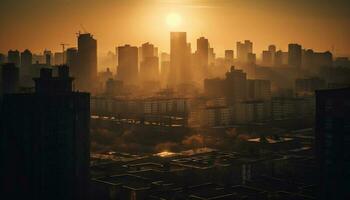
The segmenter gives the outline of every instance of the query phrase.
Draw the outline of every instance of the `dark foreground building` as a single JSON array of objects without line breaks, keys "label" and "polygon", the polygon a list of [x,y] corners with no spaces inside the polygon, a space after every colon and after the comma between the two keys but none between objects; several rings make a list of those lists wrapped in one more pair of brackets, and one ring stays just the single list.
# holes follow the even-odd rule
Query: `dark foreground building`
[{"label": "dark foreground building", "polygon": [[317,91],[316,94],[317,95],[316,100],[317,105],[316,116],[316,154],[318,161],[320,182],[319,180],[319,200],[343,200],[350,199],[350,119],[349,115],[350,111],[350,88],[345,89],[325,90]]},{"label": "dark foreground building", "polygon": [[5,95],[2,107],[3,112],[1,116],[2,122],[0,144],[1,160],[0,173],[1,180],[0,199],[53,200],[77,200],[88,199],[89,167],[89,126],[90,116],[89,101],[90,95],[86,93],[72,92],[72,85],[73,78],[69,77],[68,67],[60,65],[58,77],[52,77],[52,69],[41,69],[40,78],[35,78],[36,89],[35,93],[21,94],[11,94]]}]

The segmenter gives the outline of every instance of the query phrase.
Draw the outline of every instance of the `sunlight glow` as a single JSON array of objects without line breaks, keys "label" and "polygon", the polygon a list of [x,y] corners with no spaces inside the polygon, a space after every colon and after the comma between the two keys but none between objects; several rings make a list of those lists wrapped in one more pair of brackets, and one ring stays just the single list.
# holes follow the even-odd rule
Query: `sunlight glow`
[{"label": "sunlight glow", "polygon": [[181,16],[179,14],[175,13],[173,13],[169,14],[166,18],[166,22],[169,27],[174,28],[179,27],[181,25],[182,21]]}]

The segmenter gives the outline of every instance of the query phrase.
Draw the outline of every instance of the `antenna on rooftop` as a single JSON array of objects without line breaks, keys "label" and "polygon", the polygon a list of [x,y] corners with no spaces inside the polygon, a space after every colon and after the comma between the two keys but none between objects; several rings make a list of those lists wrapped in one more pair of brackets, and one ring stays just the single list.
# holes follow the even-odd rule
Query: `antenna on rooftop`
[{"label": "antenna on rooftop", "polygon": [[62,64],[65,64],[65,47],[69,45],[70,44],[63,43],[59,44],[62,46]]}]

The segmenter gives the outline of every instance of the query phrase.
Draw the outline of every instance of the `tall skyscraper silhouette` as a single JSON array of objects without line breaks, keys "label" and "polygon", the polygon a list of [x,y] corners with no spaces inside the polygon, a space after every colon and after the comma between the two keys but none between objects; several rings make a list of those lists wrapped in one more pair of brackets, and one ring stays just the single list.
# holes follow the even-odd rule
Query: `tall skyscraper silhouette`
[{"label": "tall skyscraper silhouette", "polygon": [[78,47],[79,67],[78,74],[75,74],[76,82],[76,87],[78,90],[91,92],[95,92],[96,87],[97,83],[97,42],[90,33],[86,33],[82,34],[78,34]]},{"label": "tall skyscraper silhouette", "polygon": [[60,200],[64,199],[69,200],[83,200],[88,199],[89,169],[89,164],[90,154],[89,143],[90,97],[88,93],[72,92],[72,84],[73,78],[69,77],[68,67],[64,66],[59,66],[58,77],[52,77],[52,69],[41,69],[41,73],[39,78],[35,78],[35,93],[8,94],[4,96],[1,117],[2,123],[2,127],[0,139],[0,154],[2,159],[0,187],[1,196],[13,199],[44,200],[49,199],[56,200]]},{"label": "tall skyscraper silhouette", "polygon": [[226,73],[225,86],[225,95],[229,104],[232,104],[238,101],[246,100],[247,98],[247,75],[242,70],[238,70],[233,66],[232,66],[229,72]]},{"label": "tall skyscraper silhouette", "polygon": [[248,62],[248,55],[249,53],[253,53],[253,43],[251,41],[247,40],[245,40],[244,43],[240,42],[237,42],[236,46],[237,50],[237,57],[238,61],[244,63]]},{"label": "tall skyscraper silhouette", "polygon": [[7,58],[9,63],[13,63],[18,67],[20,67],[20,54],[18,50],[9,50],[8,53],[8,58]]},{"label": "tall skyscraper silhouette", "polygon": [[189,62],[189,49],[187,43],[186,32],[171,32],[170,35],[171,39],[170,44],[170,65],[169,82],[168,82],[170,87],[175,87],[180,84],[190,83],[191,79],[191,72],[189,68],[190,63]]},{"label": "tall skyscraper silhouette", "polygon": [[117,78],[118,80],[122,80],[124,83],[124,85],[134,85],[138,83],[138,48],[134,46],[126,45],[118,47],[118,59]]},{"label": "tall skyscraper silhouette", "polygon": [[21,69],[24,70],[29,68],[32,64],[32,59],[33,61],[32,54],[30,51],[30,50],[27,49],[22,52],[21,53]]},{"label": "tall skyscraper silhouette", "polygon": [[52,60],[53,56],[51,51],[47,50],[46,49],[43,53],[43,54],[45,57],[45,63],[47,66],[51,66],[52,64]]},{"label": "tall skyscraper silhouette", "polygon": [[156,51],[154,45],[147,43],[146,43],[142,45],[141,50],[142,51],[141,55],[142,55],[140,67],[140,78],[142,82],[147,81],[155,81],[159,80],[159,59],[156,53]]},{"label": "tall skyscraper silhouette", "polygon": [[204,75],[208,73],[209,52],[209,44],[208,39],[204,38],[205,37],[201,37],[197,39],[197,46],[196,55],[197,59],[196,61],[200,70],[201,70]]},{"label": "tall skyscraper silhouette", "polygon": [[[68,48],[66,51],[66,63],[69,67],[72,77],[79,77],[80,75],[80,67],[79,62],[78,49],[73,47],[74,48]],[[75,86],[74,84],[74,89],[78,89]]]},{"label": "tall skyscraper silhouette", "polygon": [[292,67],[300,68],[302,63],[302,49],[301,45],[297,44],[289,44],[288,47],[288,64],[291,68]]}]

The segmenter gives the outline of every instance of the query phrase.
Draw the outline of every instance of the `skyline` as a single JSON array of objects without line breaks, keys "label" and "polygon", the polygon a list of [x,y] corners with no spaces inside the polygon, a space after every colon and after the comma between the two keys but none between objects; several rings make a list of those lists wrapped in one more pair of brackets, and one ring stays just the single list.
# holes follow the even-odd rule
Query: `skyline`
[{"label": "skyline", "polygon": [[[302,44],[304,48],[311,48],[317,51],[331,51],[333,46],[335,56],[345,56],[350,55],[350,48],[345,45],[350,43],[350,30],[347,26],[350,22],[349,13],[345,13],[349,2],[339,0],[332,2],[322,1],[315,4],[314,0],[306,2],[299,1],[287,2],[270,1],[264,3],[258,0],[245,2],[218,0],[220,1],[165,1],[149,0],[141,2],[135,1],[116,1],[108,0],[100,1],[90,0],[82,2],[81,0],[69,1],[61,1],[55,0],[48,2],[37,0],[31,1],[30,8],[27,3],[20,0],[12,1],[4,0],[5,9],[2,15],[11,15],[11,18],[0,18],[0,25],[5,28],[0,34],[0,52],[4,53],[11,49],[18,49],[22,51],[27,48],[34,52],[42,52],[45,48],[54,51],[61,51],[60,42],[69,43],[71,47],[75,46],[75,33],[82,29],[81,23],[87,32],[91,32],[98,41],[98,56],[104,55],[109,51],[115,52],[115,47],[127,44],[139,46],[143,43],[150,42],[159,47],[160,52],[169,52],[169,31],[186,31],[188,36],[188,41],[192,43],[194,49],[196,39],[202,36],[208,38],[211,45],[215,50],[218,56],[222,57],[225,49],[235,49],[236,42],[248,39],[254,43],[254,52],[260,57],[260,52],[270,44],[275,44],[278,49],[287,50],[289,42]],[[183,22],[176,27],[171,27],[167,22],[168,15],[179,15]],[[36,29],[28,31],[31,27],[37,27]],[[16,27],[17,22],[22,24]],[[14,36],[8,39],[8,35]],[[13,11],[17,11],[15,16]],[[246,17],[244,21],[240,19]],[[288,21],[288,25],[283,24]]]}]

